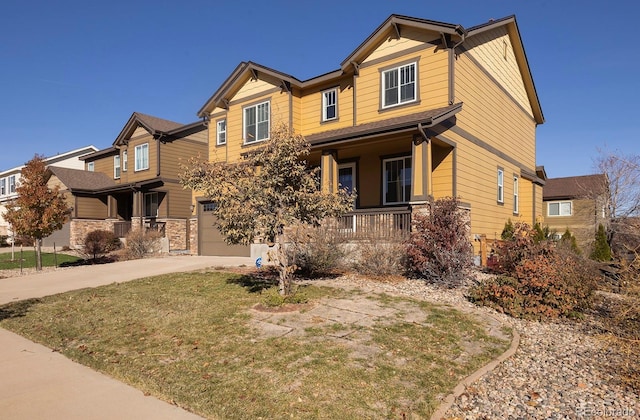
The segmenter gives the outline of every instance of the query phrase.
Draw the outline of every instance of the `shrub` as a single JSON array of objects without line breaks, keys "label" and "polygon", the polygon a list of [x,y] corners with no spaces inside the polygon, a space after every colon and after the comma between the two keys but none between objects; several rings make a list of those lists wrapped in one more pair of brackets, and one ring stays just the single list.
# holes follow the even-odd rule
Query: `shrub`
[{"label": "shrub", "polygon": [[344,241],[340,236],[336,230],[326,226],[314,227],[302,225],[298,225],[287,231],[287,238],[289,242],[287,249],[288,258],[291,264],[296,266],[297,271],[304,276],[315,277],[332,273],[340,268],[342,261],[346,254]]},{"label": "shrub", "polygon": [[95,230],[88,233],[85,238],[83,244],[83,252],[94,261],[103,256],[121,247],[121,242],[114,232],[107,230]]},{"label": "shrub", "polygon": [[406,252],[405,245],[400,237],[392,237],[381,239],[377,239],[372,237],[358,241],[355,245],[352,267],[356,272],[370,276],[390,276],[403,274],[406,266]]},{"label": "shrub", "polygon": [[581,255],[581,251],[578,246],[575,236],[573,236],[567,227],[560,239],[559,244],[562,248],[565,248],[570,250],[578,255]]},{"label": "shrub", "polygon": [[468,227],[467,222],[459,210],[458,200],[454,198],[446,198],[429,202],[429,214],[416,214],[413,219],[413,230],[407,245],[408,269],[412,275],[449,286],[455,286],[461,284],[465,275],[465,270],[472,265],[472,247],[468,235]]},{"label": "shrub", "polygon": [[142,229],[137,229],[129,232],[126,238],[126,243],[124,253],[125,258],[130,259],[140,259],[149,254],[161,253],[161,240],[162,236],[158,231],[152,230],[146,231]]},{"label": "shrub", "polygon": [[505,225],[501,234],[501,239],[504,240],[509,240],[513,239],[515,231],[514,225],[513,224],[510,218],[509,218]]},{"label": "shrub", "polygon": [[575,317],[590,306],[597,279],[597,271],[595,266],[571,251],[561,248],[556,248],[552,241],[538,241],[537,229],[518,223],[515,227],[514,238],[498,245],[498,263],[496,271],[502,275],[484,281],[469,290],[469,299],[476,303],[494,308],[515,317],[539,319],[544,318]]},{"label": "shrub", "polygon": [[594,246],[590,256],[590,258],[596,261],[610,261],[612,258],[611,250],[607,240],[605,229],[603,225],[599,223],[598,229],[596,233]]}]

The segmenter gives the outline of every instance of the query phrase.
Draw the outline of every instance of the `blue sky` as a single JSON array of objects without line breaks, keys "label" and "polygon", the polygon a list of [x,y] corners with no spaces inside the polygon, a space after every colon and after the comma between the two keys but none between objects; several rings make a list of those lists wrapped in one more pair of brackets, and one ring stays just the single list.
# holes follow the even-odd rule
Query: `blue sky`
[{"label": "blue sky", "polygon": [[103,2],[80,1],[4,0],[0,15],[0,118],[2,144],[0,171],[25,163],[36,153],[50,156],[90,144],[103,148],[110,146],[134,110],[183,123],[194,122],[196,113],[239,62],[251,60],[279,70],[303,80],[338,68],[340,63],[392,13],[458,24],[468,27],[515,13],[546,121],[537,131],[537,163],[544,165],[550,178],[594,173],[593,160],[601,147],[637,154],[640,81],[640,50],[637,46],[635,28],[640,17],[640,7],[635,1],[513,0],[459,0],[454,2],[405,0],[330,1],[276,0],[257,2],[188,0],[180,1],[114,0]]}]

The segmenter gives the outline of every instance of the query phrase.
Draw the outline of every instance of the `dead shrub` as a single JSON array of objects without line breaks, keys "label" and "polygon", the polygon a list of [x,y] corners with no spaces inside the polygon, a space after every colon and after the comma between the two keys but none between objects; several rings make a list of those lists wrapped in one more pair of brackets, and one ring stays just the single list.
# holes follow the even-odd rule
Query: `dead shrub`
[{"label": "dead shrub", "polygon": [[379,238],[371,237],[358,241],[354,244],[352,268],[358,273],[370,276],[379,277],[400,275],[404,273],[406,266],[406,253],[405,246],[401,237],[392,237]]},{"label": "dead shrub", "polygon": [[123,254],[124,258],[129,259],[141,259],[148,255],[157,254],[161,253],[161,242],[162,236],[158,231],[138,229],[129,232],[126,237],[126,243]]},{"label": "dead shrub", "polygon": [[99,257],[103,257],[107,254],[120,248],[122,244],[121,244],[120,239],[116,236],[114,232],[107,230],[95,230],[88,233],[85,238],[83,244],[83,253],[95,262]]},{"label": "dead shrub", "polygon": [[305,225],[297,225],[287,230],[287,249],[288,259],[296,268],[298,274],[309,277],[317,277],[325,275],[332,274],[341,269],[343,260],[346,255],[345,241],[334,228],[327,226],[322,226],[316,227]]}]

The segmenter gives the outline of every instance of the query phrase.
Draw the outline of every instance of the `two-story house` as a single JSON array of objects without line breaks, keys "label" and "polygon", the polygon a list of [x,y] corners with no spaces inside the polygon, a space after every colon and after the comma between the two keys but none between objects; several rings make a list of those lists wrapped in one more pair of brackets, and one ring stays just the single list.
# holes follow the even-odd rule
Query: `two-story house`
[{"label": "two-story house", "polygon": [[[6,203],[17,198],[17,188],[20,182],[21,172],[25,165],[23,165],[0,172],[0,236],[11,236],[12,232],[10,226],[3,216],[6,209]],[[85,163],[79,158],[98,150],[95,146],[90,145],[62,153],[44,158],[44,162],[48,166],[54,165],[59,167],[75,169],[82,169]],[[64,245],[69,243],[69,224],[64,224],[62,231],[54,232],[49,238],[44,238],[43,243],[44,246],[51,246],[55,243]]]},{"label": "two-story house", "polygon": [[189,249],[190,229],[189,222],[193,212],[191,191],[183,189],[178,179],[181,163],[187,163],[190,157],[207,157],[207,137],[205,124],[201,121],[185,125],[139,113],[133,113],[111,146],[83,157],[84,169],[78,170],[50,167],[50,185],[58,185],[66,195],[72,208],[71,219],[70,246],[80,247],[88,231],[99,229],[113,230],[119,237],[125,237],[130,230],[139,228],[158,229],[166,239],[166,247],[172,251]]},{"label": "two-story house", "polygon": [[548,178],[543,190],[544,211],[544,224],[549,227],[551,231],[555,231],[557,236],[562,235],[568,228],[575,237],[579,247],[586,251],[593,244],[599,224],[607,227],[609,223],[609,193],[608,178],[604,173],[591,175],[556,178]]},{"label": "two-story house", "polygon": [[[536,128],[544,119],[516,21],[512,16],[468,28],[458,25],[392,14],[333,71],[303,81],[283,72],[251,62],[242,62],[227,78],[197,113],[209,121],[209,157],[211,161],[237,161],[268,138],[272,124],[282,121],[306,137],[313,147],[308,163],[321,167],[323,190],[335,191],[339,185],[357,190],[356,208],[340,222],[354,235],[372,228],[410,230],[411,213],[423,208],[428,198],[459,197],[470,218],[472,238],[482,234],[492,237],[499,234],[508,218],[533,223],[542,216],[542,188],[544,181],[536,171]],[[215,236],[206,212],[214,206],[196,193],[200,255],[226,252],[220,238],[205,244],[202,239]],[[247,248],[237,247],[235,252],[247,255]]]}]

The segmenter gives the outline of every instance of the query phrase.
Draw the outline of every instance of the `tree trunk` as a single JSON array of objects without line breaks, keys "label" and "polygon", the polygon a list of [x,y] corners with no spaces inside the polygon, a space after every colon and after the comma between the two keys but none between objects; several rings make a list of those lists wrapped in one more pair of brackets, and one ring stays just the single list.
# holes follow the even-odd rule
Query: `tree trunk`
[{"label": "tree trunk", "polygon": [[284,242],[284,235],[281,233],[276,236],[276,244],[277,250],[276,252],[277,264],[279,272],[279,294],[282,296],[289,296],[292,292],[292,271],[289,265]]},{"label": "tree trunk", "polygon": [[42,257],[41,253],[42,239],[39,238],[35,240],[36,242],[36,271],[41,271],[42,269]]}]

